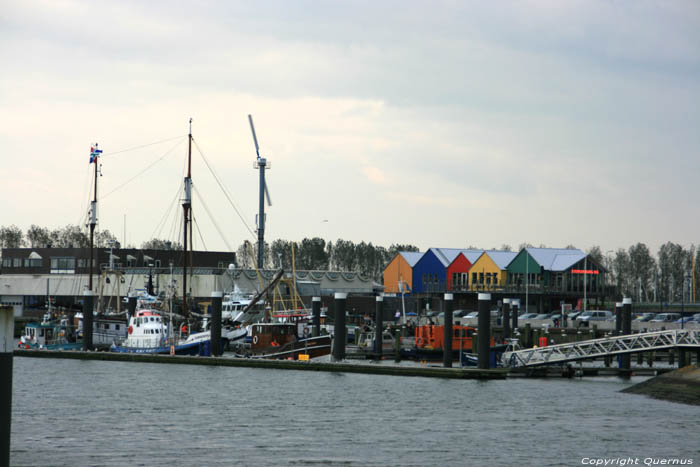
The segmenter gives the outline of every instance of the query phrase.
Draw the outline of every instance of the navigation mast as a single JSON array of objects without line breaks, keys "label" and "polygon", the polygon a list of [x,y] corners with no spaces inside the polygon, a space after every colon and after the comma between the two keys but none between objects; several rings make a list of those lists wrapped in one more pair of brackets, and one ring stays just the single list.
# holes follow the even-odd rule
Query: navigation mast
[{"label": "navigation mast", "polygon": [[91,148],[90,163],[95,163],[94,174],[94,195],[91,203],[90,216],[90,220],[89,224],[90,228],[90,243],[89,247],[90,251],[89,274],[88,290],[92,291],[93,287],[93,274],[94,252],[94,233],[97,222],[97,191],[98,169],[98,161],[99,157],[102,152],[98,147],[98,143],[96,143]]}]

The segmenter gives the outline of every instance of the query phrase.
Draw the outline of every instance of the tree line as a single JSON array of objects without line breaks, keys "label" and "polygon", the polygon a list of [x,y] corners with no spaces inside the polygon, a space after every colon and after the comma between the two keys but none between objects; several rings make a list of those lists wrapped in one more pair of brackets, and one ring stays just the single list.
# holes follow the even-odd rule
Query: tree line
[{"label": "tree line", "polygon": [[[339,239],[335,242],[325,240],[318,237],[314,237],[295,242],[277,238],[271,243],[265,242],[264,255],[264,268],[269,269],[282,268],[287,271],[292,269],[292,245],[294,252],[294,268],[302,270],[324,270],[357,272],[365,276],[380,280],[384,268],[399,251],[419,251],[417,246],[406,244],[393,244],[388,247],[378,246],[363,241],[358,243],[348,240]],[[238,247],[236,256],[239,267],[251,268],[255,265],[257,256],[257,245],[246,241]]]},{"label": "tree line", "polygon": [[[695,275],[694,267],[700,262],[700,251],[695,244],[687,248],[674,242],[665,242],[659,249],[655,257],[645,243],[637,243],[626,249],[610,250],[604,254],[600,246],[593,246],[586,251],[593,260],[608,271],[607,282],[614,285],[619,296],[629,296],[638,302],[676,302],[693,300],[692,292],[700,285],[700,271]],[[332,243],[316,236],[296,242],[280,239],[265,243],[264,267],[268,269],[282,268],[290,271],[292,267],[292,244],[294,248],[294,266],[301,270],[324,270],[357,272],[381,282],[385,268],[399,251],[419,251],[416,246],[408,244],[393,244],[388,247],[374,245],[370,242],[356,242],[340,239]],[[70,225],[52,230],[32,224],[26,232],[13,225],[0,227],[0,248],[51,247],[61,248],[90,246],[88,230],[77,225]],[[257,245],[245,240],[236,250],[238,267],[253,268],[257,257]],[[181,250],[183,246],[177,242],[154,238],[142,243],[141,249]],[[95,246],[107,247],[117,239],[109,230],[100,230],[95,233]],[[509,245],[501,245],[500,250],[513,250]],[[517,250],[534,245],[524,243]],[[565,248],[576,248],[572,244]]]}]

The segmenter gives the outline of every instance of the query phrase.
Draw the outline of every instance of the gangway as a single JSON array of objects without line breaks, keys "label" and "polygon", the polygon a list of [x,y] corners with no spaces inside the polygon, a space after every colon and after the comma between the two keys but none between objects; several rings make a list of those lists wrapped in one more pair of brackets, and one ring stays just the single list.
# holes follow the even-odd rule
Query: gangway
[{"label": "gangway", "polygon": [[679,347],[686,348],[700,348],[700,330],[667,330],[602,338],[563,344],[552,345],[528,349],[503,352],[502,360],[505,367],[528,367],[598,358],[608,356],[648,351],[668,349]]}]

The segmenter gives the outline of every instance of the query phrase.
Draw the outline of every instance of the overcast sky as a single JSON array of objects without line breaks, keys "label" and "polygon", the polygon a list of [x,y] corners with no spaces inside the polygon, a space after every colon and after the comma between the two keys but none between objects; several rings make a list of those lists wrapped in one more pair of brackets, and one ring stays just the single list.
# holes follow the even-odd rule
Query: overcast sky
[{"label": "overcast sky", "polygon": [[[0,225],[60,227],[85,222],[90,188],[89,146],[96,141],[104,151],[99,182],[100,226],[124,240],[137,246],[151,237],[178,239],[188,120],[193,117],[194,213],[201,236],[197,233],[195,247],[217,251],[253,239],[259,174],[252,168],[256,153],[246,118],[253,113],[262,154],[273,164],[267,179],[273,204],[268,210],[266,239],[340,238],[383,245],[408,242],[421,248],[544,244],[555,247],[600,245],[603,252],[645,241],[655,253],[662,242],[699,243],[698,187],[700,136],[700,1],[580,1],[493,2],[271,1],[249,2],[5,1],[0,9],[0,169]],[[215,181],[197,148],[217,173],[248,226],[239,217]],[[120,151],[164,140],[168,141],[129,151]]]}]

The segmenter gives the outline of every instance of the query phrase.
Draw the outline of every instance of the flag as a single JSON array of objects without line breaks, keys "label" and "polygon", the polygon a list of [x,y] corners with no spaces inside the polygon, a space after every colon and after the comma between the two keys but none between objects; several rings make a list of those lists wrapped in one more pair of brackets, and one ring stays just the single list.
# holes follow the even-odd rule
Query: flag
[{"label": "flag", "polygon": [[91,147],[90,159],[90,163],[97,162],[98,157],[103,151],[93,146],[94,147]]}]

